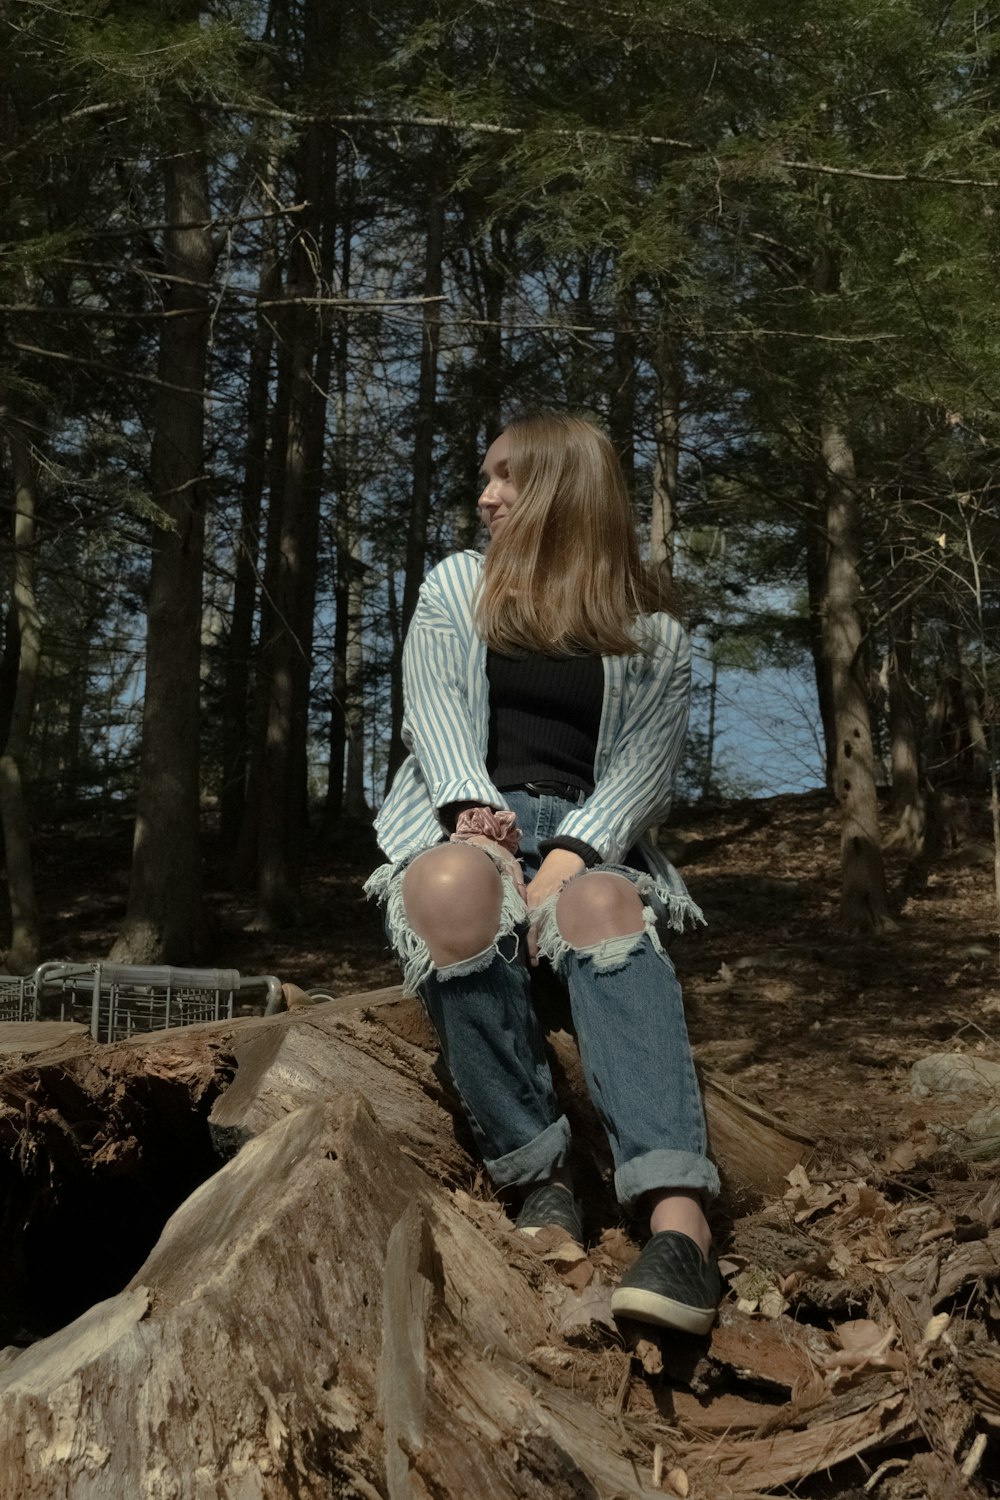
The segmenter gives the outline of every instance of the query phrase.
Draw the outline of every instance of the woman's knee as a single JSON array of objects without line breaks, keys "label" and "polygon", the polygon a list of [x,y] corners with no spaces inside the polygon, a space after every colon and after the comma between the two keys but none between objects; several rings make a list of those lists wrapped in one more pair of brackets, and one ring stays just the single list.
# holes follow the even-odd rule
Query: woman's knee
[{"label": "woman's knee", "polygon": [[575,948],[587,947],[609,938],[644,932],[643,902],[638,892],[626,877],[594,871],[580,876],[569,882],[558,898],[555,915],[558,930],[563,939]]},{"label": "woman's knee", "polygon": [[410,864],[403,877],[402,893],[408,921],[414,932],[425,940],[436,965],[446,966],[474,956],[483,951],[495,940],[500,922],[503,897],[502,876],[490,856],[482,849],[462,843],[448,843],[436,846],[420,855]]}]

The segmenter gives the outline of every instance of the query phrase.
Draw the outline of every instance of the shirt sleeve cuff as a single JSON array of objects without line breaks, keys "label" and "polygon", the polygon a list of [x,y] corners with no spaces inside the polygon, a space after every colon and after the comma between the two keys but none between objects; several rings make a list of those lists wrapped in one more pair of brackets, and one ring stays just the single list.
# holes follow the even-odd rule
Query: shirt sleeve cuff
[{"label": "shirt sleeve cuff", "polygon": [[440,820],[444,808],[455,803],[469,803],[490,807],[497,810],[505,810],[507,805],[502,795],[488,780],[476,780],[469,778],[443,783],[433,789],[434,804],[436,813]]}]

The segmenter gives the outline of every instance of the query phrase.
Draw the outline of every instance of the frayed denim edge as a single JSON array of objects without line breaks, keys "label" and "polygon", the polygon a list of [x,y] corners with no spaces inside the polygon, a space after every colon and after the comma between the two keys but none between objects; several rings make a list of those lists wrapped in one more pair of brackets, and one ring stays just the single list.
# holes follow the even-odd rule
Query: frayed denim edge
[{"label": "frayed denim edge", "polygon": [[492,944],[481,953],[449,966],[438,966],[432,959],[425,940],[413,931],[408,922],[402,890],[404,873],[416,856],[378,866],[362,888],[367,899],[376,899],[385,910],[389,939],[402,968],[404,994],[418,994],[419,985],[434,972],[441,981],[456,978],[486,969],[498,953],[503,957],[499,946],[502,940],[513,935],[527,921],[527,910],[501,860],[485,848],[482,852],[493,861],[501,875],[503,892],[499,928]]},{"label": "frayed denim edge", "polygon": [[[556,891],[530,913],[531,924],[537,930],[539,954],[548,960],[557,971],[568,953],[572,951],[594,958],[595,967],[611,971],[622,966],[648,935],[656,952],[667,959],[657,928],[660,914],[655,902],[661,905],[671,930],[683,931],[687,922],[705,924],[706,920],[701,910],[689,896],[680,896],[649,873],[616,867],[597,867],[593,873],[608,873],[627,880],[643,899],[643,933],[611,938],[591,946],[576,948],[563,937],[558,928],[555,912],[562,890]],[[571,879],[585,879],[588,872],[582,872]]]}]

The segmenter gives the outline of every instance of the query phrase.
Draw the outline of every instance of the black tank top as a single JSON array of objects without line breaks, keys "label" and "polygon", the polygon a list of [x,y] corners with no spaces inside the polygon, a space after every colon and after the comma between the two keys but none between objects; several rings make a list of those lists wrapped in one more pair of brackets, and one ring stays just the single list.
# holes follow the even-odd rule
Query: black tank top
[{"label": "black tank top", "polygon": [[535,781],[561,781],[578,787],[589,795],[594,785],[594,765],[604,698],[604,674],[601,656],[554,657],[537,652],[513,658],[487,651],[487,673],[490,691],[490,725],[486,769],[500,790]]}]

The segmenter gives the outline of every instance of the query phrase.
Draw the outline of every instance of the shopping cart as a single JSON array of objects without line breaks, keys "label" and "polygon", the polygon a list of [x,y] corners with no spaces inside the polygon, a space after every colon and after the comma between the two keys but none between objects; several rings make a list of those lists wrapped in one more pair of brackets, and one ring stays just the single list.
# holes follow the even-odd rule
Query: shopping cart
[{"label": "shopping cart", "polygon": [[0,1022],[17,1021],[27,1021],[33,1019],[35,999],[34,976],[25,977],[0,975]]},{"label": "shopping cart", "polygon": [[272,1014],[282,1006],[281,983],[275,976],[244,976],[232,969],[184,969],[167,966],[131,966],[108,963],[73,964],[44,962],[25,983],[33,987],[33,1006],[25,1010],[24,1019],[55,1018],[86,1023],[95,1041],[108,1043],[123,1040],[135,1034],[232,1018],[235,1001],[264,1001],[265,1013]]}]

